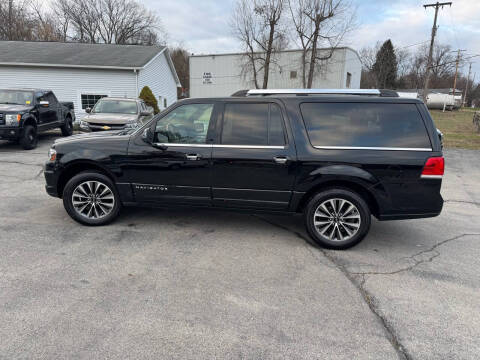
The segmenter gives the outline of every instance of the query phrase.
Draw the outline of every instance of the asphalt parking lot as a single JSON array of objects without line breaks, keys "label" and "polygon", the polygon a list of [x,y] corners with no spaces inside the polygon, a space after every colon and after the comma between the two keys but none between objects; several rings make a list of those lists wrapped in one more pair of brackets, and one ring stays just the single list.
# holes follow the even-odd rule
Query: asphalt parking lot
[{"label": "asphalt parking lot", "polygon": [[69,218],[60,201],[45,194],[42,167],[50,145],[59,134],[53,132],[41,137],[38,148],[30,152],[0,140],[0,359],[65,359],[146,358],[166,359],[479,359],[480,349],[480,151],[446,150],[446,172],[442,193],[446,201],[442,215],[431,219],[390,222],[373,221],[370,235],[359,245],[347,251],[328,251],[311,245],[303,229],[301,218],[196,210],[126,209],[114,224],[100,228],[83,227]]}]

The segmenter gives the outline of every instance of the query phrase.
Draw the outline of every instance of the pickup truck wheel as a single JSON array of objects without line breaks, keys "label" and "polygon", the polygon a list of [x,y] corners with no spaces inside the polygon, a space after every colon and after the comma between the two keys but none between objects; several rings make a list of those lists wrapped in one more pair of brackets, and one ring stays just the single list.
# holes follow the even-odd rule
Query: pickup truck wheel
[{"label": "pickup truck wheel", "polygon": [[37,136],[37,132],[36,128],[32,125],[26,125],[21,136],[19,141],[21,146],[26,150],[30,150],[35,148],[37,145],[38,140]]},{"label": "pickup truck wheel", "polygon": [[106,176],[102,174],[94,172],[82,172],[69,180],[65,187],[63,194],[63,200],[64,206],[68,214],[76,221],[82,224],[93,226],[104,225],[115,219],[119,214],[121,207],[120,199],[116,188],[112,181]]},{"label": "pickup truck wheel", "polygon": [[73,123],[71,118],[69,117],[67,117],[63,126],[60,127],[61,131],[63,136],[69,136],[73,134]]},{"label": "pickup truck wheel", "polygon": [[345,189],[337,188],[339,189],[330,189],[319,193],[312,197],[308,203],[304,212],[306,227],[308,232],[312,239],[322,247],[339,250],[349,248],[357,244],[365,237],[369,230],[371,221],[371,214],[368,206],[364,199],[355,192]]}]

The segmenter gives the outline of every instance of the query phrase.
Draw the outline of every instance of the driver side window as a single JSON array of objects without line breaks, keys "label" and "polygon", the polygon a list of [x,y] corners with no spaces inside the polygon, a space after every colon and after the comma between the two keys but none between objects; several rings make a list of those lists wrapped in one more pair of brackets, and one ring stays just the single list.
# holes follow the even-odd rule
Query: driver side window
[{"label": "driver side window", "polygon": [[162,143],[204,144],[205,144],[208,130],[212,115],[214,104],[187,104],[178,107],[159,120],[156,125],[155,136],[155,142]]}]

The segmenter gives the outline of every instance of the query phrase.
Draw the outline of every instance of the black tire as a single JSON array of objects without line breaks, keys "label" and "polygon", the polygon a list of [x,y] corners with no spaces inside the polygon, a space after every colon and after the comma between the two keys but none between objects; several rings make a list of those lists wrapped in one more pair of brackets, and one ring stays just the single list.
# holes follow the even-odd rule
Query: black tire
[{"label": "black tire", "polygon": [[65,123],[60,128],[63,136],[71,136],[73,133],[73,124],[72,120],[70,116],[69,116],[65,119]]},{"label": "black tire", "polygon": [[[78,174],[69,180],[66,185],[63,192],[63,200],[64,206],[68,214],[76,221],[84,225],[95,226],[106,225],[115,219],[118,215],[122,206],[118,192],[113,182],[106,176],[100,173],[92,171],[87,171]],[[88,217],[89,207],[84,210],[88,214],[80,213],[79,209],[74,207],[73,198],[84,201],[73,194],[82,184],[86,184],[88,182],[100,183],[109,188],[113,197],[112,207],[108,214],[105,213],[104,216],[97,218]],[[92,215],[95,216],[95,208],[96,206],[98,212],[102,211],[102,205],[94,206],[90,205],[90,208],[93,208]],[[98,189],[97,195],[101,192],[103,188]],[[83,198],[88,199],[84,195]]]},{"label": "black tire", "polygon": [[34,149],[37,145],[38,139],[37,133],[37,129],[32,125],[26,125],[23,130],[23,131],[19,140],[20,144],[23,148],[23,149],[28,150]]},{"label": "black tire", "polygon": [[[307,230],[311,238],[319,245],[325,248],[341,250],[349,248],[357,244],[365,237],[369,230],[371,222],[371,212],[365,200],[358,194],[348,189],[340,188],[330,188],[315,195],[309,200],[304,211],[304,218]],[[347,213],[352,204],[354,208]],[[339,211],[332,210],[334,205]],[[323,211],[322,205],[329,211]],[[315,227],[315,220],[317,224]]]}]

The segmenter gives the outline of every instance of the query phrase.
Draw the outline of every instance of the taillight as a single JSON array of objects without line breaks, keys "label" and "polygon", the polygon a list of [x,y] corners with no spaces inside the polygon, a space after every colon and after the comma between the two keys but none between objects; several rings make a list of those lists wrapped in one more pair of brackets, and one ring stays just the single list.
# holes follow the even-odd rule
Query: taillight
[{"label": "taillight", "polygon": [[444,173],[444,158],[442,157],[430,157],[426,162],[423,169],[421,176],[421,178],[442,178]]}]

